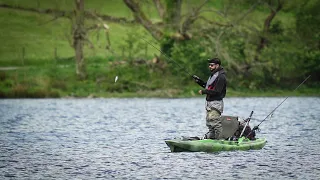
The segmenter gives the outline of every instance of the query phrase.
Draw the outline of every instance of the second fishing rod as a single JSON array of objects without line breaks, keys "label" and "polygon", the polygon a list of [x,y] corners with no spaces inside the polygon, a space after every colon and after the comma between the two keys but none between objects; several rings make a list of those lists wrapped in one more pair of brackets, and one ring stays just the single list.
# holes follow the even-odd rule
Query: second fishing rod
[{"label": "second fishing rod", "polygon": [[[284,100],[273,109],[259,124],[253,128],[250,132],[246,137],[250,136],[254,131],[259,130],[259,126],[266,120],[267,120],[268,117],[271,117],[276,110],[290,97],[288,95]],[[295,91],[308,80],[311,76],[310,74],[309,76],[302,81],[293,91],[293,92]],[[250,122],[250,119],[249,120]]]}]

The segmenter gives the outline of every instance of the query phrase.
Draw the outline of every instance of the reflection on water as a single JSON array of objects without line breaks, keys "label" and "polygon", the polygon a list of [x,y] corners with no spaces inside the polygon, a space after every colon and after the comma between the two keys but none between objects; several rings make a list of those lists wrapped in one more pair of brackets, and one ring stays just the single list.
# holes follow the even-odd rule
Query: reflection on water
[{"label": "reflection on water", "polygon": [[[171,153],[163,140],[183,136],[200,136],[206,132],[205,122],[204,99],[200,98],[186,99],[60,99],[38,99],[0,100],[0,179],[93,179],[97,178],[136,179],[243,179],[320,179],[320,155],[319,151],[320,137],[320,98],[308,98],[289,98],[274,114],[271,119],[267,120],[260,125],[261,131],[257,136],[267,138],[268,142],[262,150],[213,153]],[[246,118],[253,109],[254,115],[251,124],[256,125],[270,113],[284,98],[225,98],[225,115],[236,115]]]}]

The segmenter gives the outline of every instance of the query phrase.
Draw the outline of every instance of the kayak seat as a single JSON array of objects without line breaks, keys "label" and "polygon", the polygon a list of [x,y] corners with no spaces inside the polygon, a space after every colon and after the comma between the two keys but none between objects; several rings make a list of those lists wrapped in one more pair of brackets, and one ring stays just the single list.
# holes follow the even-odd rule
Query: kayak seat
[{"label": "kayak seat", "polygon": [[234,135],[239,128],[240,124],[238,120],[238,117],[234,116],[222,116],[220,117],[221,119],[222,130],[221,137],[219,138],[224,139],[228,139],[230,137],[234,136]]}]

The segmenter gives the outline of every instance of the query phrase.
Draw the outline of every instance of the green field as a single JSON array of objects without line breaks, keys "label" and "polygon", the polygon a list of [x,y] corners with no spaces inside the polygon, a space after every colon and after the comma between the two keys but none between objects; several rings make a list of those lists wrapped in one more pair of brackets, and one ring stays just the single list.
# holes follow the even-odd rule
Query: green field
[{"label": "green field", "polygon": [[[74,50],[69,42],[72,37],[71,34],[71,24],[69,19],[61,18],[51,21],[54,16],[34,13],[30,12],[14,10],[2,8],[0,11],[0,24],[2,28],[0,30],[0,37],[3,44],[0,48],[0,61],[2,65],[7,65],[19,63],[20,62],[11,62],[19,60],[23,57],[26,59],[48,59],[53,60],[56,54],[60,58],[68,58],[74,56]],[[142,28],[135,26],[126,26],[119,24],[111,23],[107,23],[110,28],[109,32],[110,36],[111,46],[119,56],[122,52],[121,46],[124,44],[123,42],[133,28],[136,34],[143,30]],[[90,39],[95,48],[86,45],[85,53],[86,57],[91,57],[93,56],[106,58],[112,55],[111,52],[105,49],[106,43],[105,30],[96,31],[90,33]],[[28,1],[13,1],[17,3],[24,2],[19,5],[32,6],[32,3],[25,3]],[[41,1],[40,4],[44,3],[43,8],[47,8],[50,7],[50,3],[45,3],[50,1]],[[69,11],[73,8],[72,4],[67,4]],[[117,6],[117,1],[110,1],[111,4]],[[117,14],[107,9],[103,9],[112,14]],[[88,26],[94,22],[87,21]],[[105,7],[111,7],[111,5],[105,5]],[[61,1],[64,2],[71,2],[69,1]],[[61,7],[65,7],[62,4]]]}]

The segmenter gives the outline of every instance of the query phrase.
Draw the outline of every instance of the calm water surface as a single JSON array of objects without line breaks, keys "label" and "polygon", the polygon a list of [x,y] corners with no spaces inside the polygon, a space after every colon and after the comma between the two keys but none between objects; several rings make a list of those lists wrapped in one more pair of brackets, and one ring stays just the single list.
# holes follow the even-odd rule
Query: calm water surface
[{"label": "calm water surface", "polygon": [[[312,97],[297,98],[293,97],[288,99],[274,114],[271,119],[267,120],[260,125],[261,131],[257,136],[266,137],[268,141],[265,147],[261,150],[208,153],[199,152],[193,153],[171,153],[163,140],[184,136],[201,136],[206,132],[205,121],[204,98],[180,99],[36,99],[0,100],[0,179],[146,179],[294,179],[320,179],[320,98]],[[232,115],[246,118],[253,109],[254,114],[251,126],[256,125],[270,113],[284,98],[225,98],[225,115]]]}]

